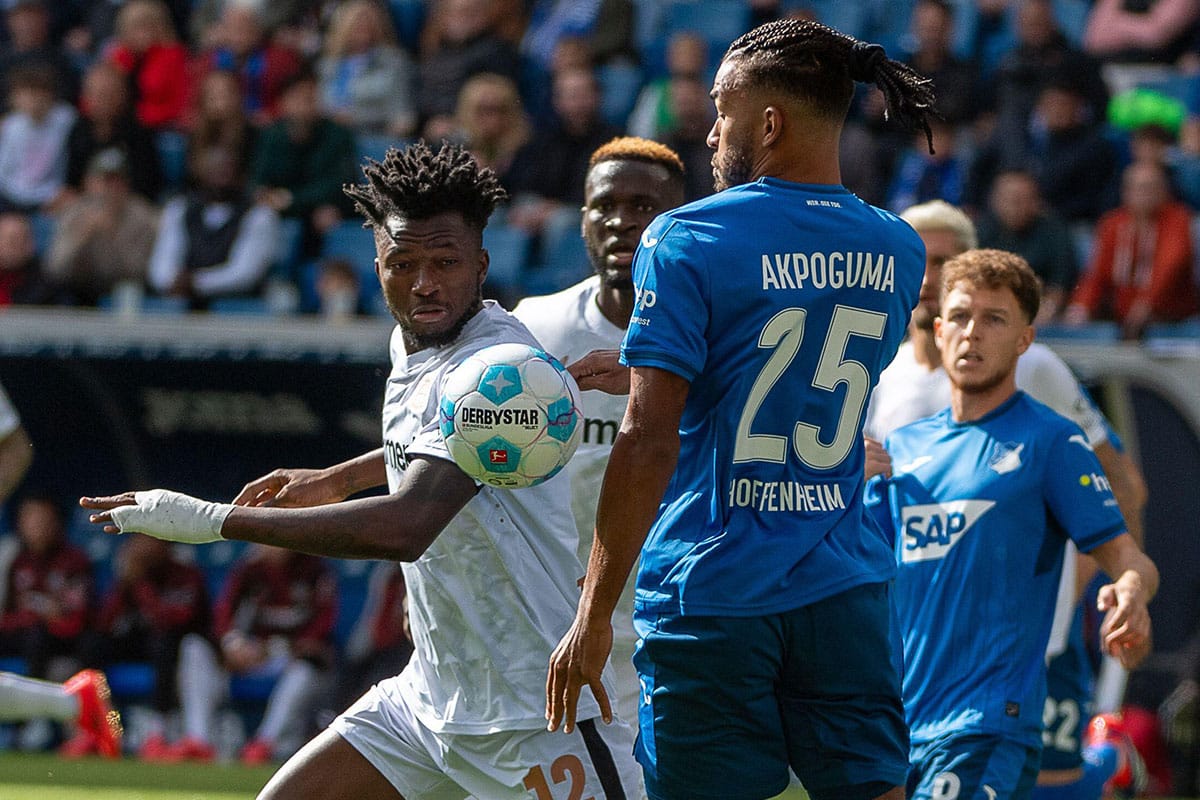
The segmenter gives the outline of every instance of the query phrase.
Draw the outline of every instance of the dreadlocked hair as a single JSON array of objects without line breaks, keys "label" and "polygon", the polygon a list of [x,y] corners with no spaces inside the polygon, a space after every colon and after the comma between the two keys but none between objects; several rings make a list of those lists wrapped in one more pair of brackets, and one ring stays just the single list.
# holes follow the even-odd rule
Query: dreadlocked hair
[{"label": "dreadlocked hair", "polygon": [[932,82],[905,64],[888,58],[880,45],[866,43],[814,21],[784,19],[761,25],[733,41],[724,56],[725,60],[736,60],[742,68],[741,77],[748,83],[782,90],[810,105],[816,112],[837,120],[845,119],[852,98],[854,82],[874,83],[885,95],[888,113],[909,129],[922,129],[932,150],[932,133],[928,123],[935,101]]},{"label": "dreadlocked hair", "polygon": [[459,212],[470,226],[483,231],[495,207],[509,197],[492,169],[479,167],[472,155],[461,146],[444,143],[436,153],[422,141],[401,149],[389,148],[382,161],[367,159],[362,169],[367,183],[344,185],[343,190],[355,203],[355,208],[368,220],[363,227],[380,227],[387,217],[394,215],[412,219],[425,219],[446,212]]}]

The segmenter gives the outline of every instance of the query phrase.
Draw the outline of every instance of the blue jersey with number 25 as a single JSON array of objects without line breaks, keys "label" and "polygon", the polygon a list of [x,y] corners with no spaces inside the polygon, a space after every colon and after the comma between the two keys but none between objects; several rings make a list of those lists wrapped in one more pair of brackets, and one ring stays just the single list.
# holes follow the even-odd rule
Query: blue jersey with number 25
[{"label": "blue jersey with number 25", "polygon": [[665,369],[691,382],[680,426],[681,447],[677,466],[643,551],[635,601],[639,612],[720,615],[761,615],[795,609],[863,583],[889,579],[895,568],[886,536],[864,514],[861,497],[864,454],[861,432],[866,403],[882,369],[893,359],[916,302],[924,268],[923,243],[908,225],[890,213],[868,205],[840,186],[798,184],[764,177],[661,215],[645,231],[633,265],[637,302],[621,352],[627,365]]}]

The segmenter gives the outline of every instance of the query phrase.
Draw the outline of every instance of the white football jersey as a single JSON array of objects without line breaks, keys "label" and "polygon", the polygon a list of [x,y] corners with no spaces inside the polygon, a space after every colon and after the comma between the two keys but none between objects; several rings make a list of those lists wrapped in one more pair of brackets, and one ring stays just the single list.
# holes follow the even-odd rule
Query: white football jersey
[{"label": "white football jersey", "polygon": [[5,438],[19,427],[20,423],[15,408],[1,386],[0,389],[0,440]]},{"label": "white football jersey", "polygon": [[[939,412],[950,404],[951,387],[949,378],[941,366],[931,370],[918,363],[914,355],[912,341],[906,341],[899,348],[895,358],[882,374],[869,403],[864,430],[864,434],[880,441],[897,428]],[[1046,345],[1034,342],[1018,360],[1016,372],[1016,387],[1079,425],[1093,446],[1109,441],[1107,427],[1102,415],[1086,395],[1068,366]]]},{"label": "white football jersey", "polygon": [[[604,317],[597,303],[600,281],[597,275],[554,294],[523,299],[513,311],[537,338],[544,350],[569,365],[591,351],[619,349],[626,332]],[[593,539],[597,506],[603,479],[613,444],[625,413],[628,398],[593,390],[581,393],[585,424],[582,442],[566,468],[571,480],[572,507],[579,536],[579,558],[585,568]],[[631,660],[637,637],[632,626],[634,582],[632,576],[626,584],[613,616],[614,636],[612,662],[617,683],[617,712],[626,720],[636,720],[639,685]]]},{"label": "white football jersey", "polygon": [[[401,677],[402,697],[421,722],[434,732],[478,734],[545,727],[545,681],[550,654],[573,621],[580,593],[576,581],[583,571],[576,554],[577,535],[570,511],[569,480],[560,475],[538,486],[516,490],[497,489],[481,484],[478,493],[455,517],[416,562],[402,565],[410,600],[409,615],[416,651]],[[490,300],[482,311],[469,321],[453,344],[406,354],[398,327],[391,336],[392,370],[387,383],[383,413],[384,450],[390,491],[396,491],[410,458],[416,455],[452,460],[438,428],[439,389],[453,368],[484,347],[511,341],[535,345],[535,339],[517,319]],[[599,716],[599,707],[586,687],[580,699],[579,720]]]}]

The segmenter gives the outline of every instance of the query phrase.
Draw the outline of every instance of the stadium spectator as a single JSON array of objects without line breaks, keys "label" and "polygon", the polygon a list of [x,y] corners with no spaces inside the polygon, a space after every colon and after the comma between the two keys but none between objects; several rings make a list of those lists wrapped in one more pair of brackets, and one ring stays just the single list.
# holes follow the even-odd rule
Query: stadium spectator
[{"label": "stadium spectator", "polygon": [[1195,253],[1190,227],[1191,215],[1187,207],[1171,198],[1166,174],[1160,166],[1148,162],[1128,165],[1123,175],[1120,206],[1104,215],[1097,227],[1091,258],[1067,309],[1066,321],[1078,325],[1094,319],[1112,319],[1120,324],[1123,338],[1139,338],[1150,323],[1178,321],[1200,312],[1193,268]]},{"label": "stadium spectator", "polygon": [[573,68],[554,75],[553,100],[556,120],[549,128],[535,131],[532,139],[518,154],[512,172],[515,185],[514,203],[509,213],[509,223],[532,232],[540,232],[553,214],[563,208],[577,209],[583,205],[583,191],[591,155],[600,145],[621,134],[620,130],[605,122],[600,115],[600,93],[596,77],[590,69]]},{"label": "stadium spectator", "polygon": [[933,141],[932,154],[924,131],[914,134],[911,143],[898,161],[886,205],[890,209],[897,211],[918,203],[939,199],[956,204],[962,203],[967,168],[963,158],[957,155],[954,140],[954,128],[944,120],[933,120],[930,124]]},{"label": "stadium spectator", "polygon": [[344,321],[360,313],[360,284],[357,273],[352,263],[344,258],[327,258],[318,262],[315,289],[317,297],[318,312],[325,320],[335,322]]},{"label": "stadium spectator", "polygon": [[54,301],[54,293],[42,274],[42,262],[36,251],[36,244],[29,216],[20,212],[0,212],[0,307],[11,305],[41,304]]},{"label": "stadium spectator", "polygon": [[67,163],[67,139],[77,114],[72,107],[56,98],[55,75],[47,65],[32,65],[16,70],[8,76],[10,111],[0,123],[0,209],[15,209],[27,211],[48,210],[59,196],[65,184]]},{"label": "stadium spectator", "polygon": [[[953,127],[972,122],[979,112],[980,90],[980,78],[977,66],[954,56],[951,48],[954,36],[955,14],[954,6],[947,0],[920,0],[913,6],[909,28],[913,48],[900,59],[933,81],[937,99],[937,110],[942,120]],[[947,202],[957,202],[946,197]]]},{"label": "stadium spectator", "polygon": [[1098,62],[1072,46],[1058,25],[1052,0],[1021,0],[1016,10],[1014,46],[1001,58],[993,80],[992,110],[999,119],[998,125],[1007,130],[1024,130],[1037,104],[1037,98],[1047,74],[1068,74],[1080,86],[1087,114],[1091,119],[1102,119],[1108,100],[1108,90],[1100,74]]},{"label": "stadium spectator", "polygon": [[157,202],[163,183],[158,153],[152,133],[135,119],[129,101],[129,80],[112,63],[100,61],[92,65],[85,74],[80,103],[80,112],[71,129],[67,142],[68,153],[66,183],[73,192],[82,191],[86,171],[95,156],[104,149],[118,148],[125,154],[128,181],[133,190],[147,200]]},{"label": "stadium spectator", "polygon": [[1109,61],[1129,63],[1172,63],[1190,47],[1194,46],[1200,14],[1200,5],[1191,0],[1096,0],[1089,13],[1084,38],[1084,45],[1088,52]]},{"label": "stadium spectator", "polygon": [[84,179],[84,194],[69,202],[61,213],[45,261],[44,273],[46,281],[54,286],[56,295],[78,305],[94,306],[120,282],[131,281],[140,285],[144,283],[158,228],[158,209],[131,189],[128,160],[121,149],[109,148],[96,153],[89,164]]},{"label": "stadium spectator", "polygon": [[522,41],[522,53],[528,62],[543,73],[553,73],[557,46],[565,39],[572,38],[586,41],[590,62],[598,65],[621,59],[636,61],[632,41],[634,22],[634,9],[631,0],[597,0],[593,2],[581,3],[570,0],[535,0],[530,5],[530,16]]},{"label": "stadium spectator", "polygon": [[218,702],[225,690],[225,674],[275,679],[261,723],[239,755],[243,763],[256,765],[289,755],[308,735],[322,672],[330,667],[334,653],[332,635],[336,612],[336,579],[319,558],[264,545],[252,548],[231,568],[214,611],[214,633],[218,643],[220,664],[213,650],[198,648],[190,652],[189,675],[180,680],[185,715],[207,723],[207,728],[187,736],[174,750],[187,760],[212,760],[215,731],[212,725]]},{"label": "stadium spectator", "polygon": [[428,30],[422,37],[424,43],[418,66],[417,107],[422,129],[430,125],[439,130],[444,130],[451,125],[457,97],[468,78],[483,72],[499,74],[517,82],[521,76],[519,55],[514,45],[500,34],[499,5],[483,0],[438,0],[432,6],[426,24]]},{"label": "stadium spectator", "polygon": [[258,141],[251,169],[251,186],[257,201],[270,207],[282,217],[302,220],[305,232],[305,252],[311,255],[318,251],[321,236],[352,212],[352,205],[342,191],[343,185],[354,180],[357,173],[357,148],[352,132],[320,113],[317,78],[311,72],[301,71],[292,76],[280,88],[278,121],[263,131]]},{"label": "stadium spectator", "polygon": [[50,720],[71,725],[75,733],[60,752],[69,758],[97,754],[110,759],[120,757],[123,732],[119,713],[112,708],[110,691],[104,673],[89,668],[76,674],[63,683],[51,682],[0,671],[0,722],[23,722],[31,720]]},{"label": "stadium spectator", "polygon": [[244,108],[240,81],[236,73],[226,70],[212,70],[206,74],[200,82],[190,127],[187,148],[187,171],[189,175],[197,174],[197,158],[212,147],[222,147],[234,154],[239,175],[248,175],[259,130],[253,126]]},{"label": "stadium spectator", "polygon": [[284,83],[301,69],[301,60],[295,52],[272,42],[264,25],[262,15],[264,5],[252,0],[229,0],[223,4],[220,16],[205,37],[206,46],[199,59],[199,71],[201,76],[214,69],[231,71],[238,75],[241,85],[244,108],[254,124],[261,127],[274,121],[278,112],[277,105]]},{"label": "stadium spectator", "polygon": [[67,55],[54,44],[51,28],[51,18],[45,0],[14,0],[5,4],[4,22],[7,35],[6,47],[0,48],[0,87],[5,98],[9,96],[7,80],[9,75],[15,71],[28,66],[45,66],[52,71],[58,99],[68,103],[74,103],[79,89],[79,74],[75,65]]},{"label": "stadium spectator", "polygon": [[972,167],[967,196],[969,205],[982,209],[996,174],[1006,169],[1027,169],[1036,176],[1042,195],[1048,203],[1070,223],[1093,222],[1112,204],[1117,160],[1115,149],[1106,139],[1099,121],[1089,116],[1085,97],[1075,77],[1060,73],[1052,73],[1044,78],[1033,116],[1024,128],[998,127],[980,151]]},{"label": "stadium spectator", "polygon": [[470,152],[480,166],[492,168],[505,188],[511,190],[514,178],[511,172],[514,161],[521,147],[527,143],[531,135],[530,123],[522,105],[517,85],[509,78],[492,73],[481,73],[466,80],[460,93],[455,119],[456,129],[452,138],[460,141]]},{"label": "stadium spectator", "polygon": [[1054,321],[1063,309],[1077,280],[1079,269],[1075,245],[1069,229],[1060,217],[1043,202],[1036,180],[1030,173],[1020,170],[1002,171],[994,181],[990,195],[988,210],[978,224],[980,246],[1017,253],[1026,260],[1043,283],[1042,301],[1035,324],[1043,325]]},{"label": "stadium spectator", "polygon": [[196,155],[193,177],[197,187],[186,195],[172,199],[163,209],[155,242],[148,267],[148,278],[151,288],[160,294],[186,298],[193,308],[205,308],[212,299],[220,297],[255,296],[259,291],[277,251],[280,234],[278,215],[268,205],[252,202],[247,195],[244,182],[237,169],[236,155],[225,147],[214,145]]},{"label": "stadium spectator", "polygon": [[650,81],[642,88],[626,123],[627,132],[633,136],[658,140],[676,125],[675,112],[670,95],[670,86],[673,79],[682,77],[704,82],[709,80],[709,66],[708,43],[697,34],[685,31],[672,34],[666,44],[666,74]]},{"label": "stadium spectator", "polygon": [[398,46],[388,9],[376,0],[350,0],[337,6],[325,38],[318,69],[322,110],[330,117],[360,135],[407,137],[415,130],[417,119],[415,100],[415,66],[408,54]]},{"label": "stadium spectator", "polygon": [[62,681],[79,669],[80,638],[86,629],[92,597],[92,566],[85,553],[66,541],[62,510],[56,500],[44,495],[28,494],[17,505],[14,517],[18,546],[0,570],[4,590],[0,597],[0,656],[24,658],[29,676]]},{"label": "stadium spectator", "polygon": [[673,120],[670,126],[659,138],[663,143],[676,152],[684,163],[685,200],[689,202],[709,195],[714,191],[710,149],[707,142],[708,134],[712,127],[714,116],[708,85],[697,78],[679,75],[672,78],[668,87],[669,103]]},{"label": "stadium spectator", "polygon": [[148,760],[170,760],[173,754],[164,736],[166,715],[179,707],[177,681],[179,671],[193,668],[179,659],[181,642],[187,634],[207,635],[211,629],[211,610],[203,575],[199,569],[174,557],[168,544],[150,537],[135,535],[124,539],[116,557],[115,582],[103,598],[90,641],[87,663],[106,666],[114,662],[145,661],[152,666],[154,674],[151,714],[147,719],[147,733],[138,755]]},{"label": "stadium spectator", "polygon": [[153,131],[177,127],[187,106],[190,84],[186,77],[188,51],[178,40],[168,6],[161,0],[128,0],[122,4],[116,18],[116,38],[107,48],[105,56],[125,74],[133,91],[133,104],[138,122]]},{"label": "stadium spectator", "polygon": [[32,444],[9,397],[0,385],[0,509],[21,482],[32,463],[33,451]]}]

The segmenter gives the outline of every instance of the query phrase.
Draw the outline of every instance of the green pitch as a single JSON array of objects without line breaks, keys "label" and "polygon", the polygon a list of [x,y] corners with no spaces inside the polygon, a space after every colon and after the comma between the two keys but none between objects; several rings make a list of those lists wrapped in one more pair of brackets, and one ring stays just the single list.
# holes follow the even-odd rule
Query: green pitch
[{"label": "green pitch", "polygon": [[129,759],[110,761],[95,759],[64,761],[52,755],[30,755],[0,752],[0,800],[252,800],[274,771],[275,767],[247,768],[236,765],[149,765]]}]

